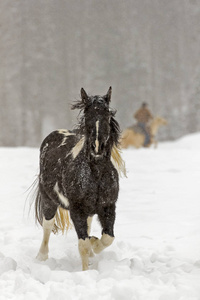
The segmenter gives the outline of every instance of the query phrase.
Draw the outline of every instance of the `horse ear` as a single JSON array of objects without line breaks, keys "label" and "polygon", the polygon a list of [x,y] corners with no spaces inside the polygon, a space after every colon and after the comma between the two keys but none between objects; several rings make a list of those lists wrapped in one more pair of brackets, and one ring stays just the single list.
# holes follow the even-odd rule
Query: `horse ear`
[{"label": "horse ear", "polygon": [[109,103],[111,101],[112,87],[110,87],[105,97],[106,97],[107,102]]},{"label": "horse ear", "polygon": [[83,102],[86,103],[88,99],[88,96],[86,92],[82,87],[81,89],[81,97]]}]

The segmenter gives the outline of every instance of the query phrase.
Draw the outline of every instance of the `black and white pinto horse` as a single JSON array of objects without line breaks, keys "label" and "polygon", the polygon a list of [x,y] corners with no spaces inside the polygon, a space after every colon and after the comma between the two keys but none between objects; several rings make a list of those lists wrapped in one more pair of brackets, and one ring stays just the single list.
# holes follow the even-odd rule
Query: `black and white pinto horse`
[{"label": "black and white pinto horse", "polygon": [[[125,171],[118,149],[120,130],[118,123],[114,118],[115,112],[108,107],[111,99],[111,86],[105,96],[88,96],[83,87],[81,90],[81,100],[75,103],[71,109],[79,109],[83,112],[80,123],[76,129],[71,131],[65,130],[58,130],[53,132],[46,137],[42,143],[40,150],[40,169],[38,191],[35,203],[36,220],[43,226],[43,240],[37,258],[45,261],[48,257],[48,244],[51,231],[55,231],[59,228],[63,229],[69,222],[67,211],[70,211],[70,216],[72,220],[79,239],[78,247],[82,261],[82,269],[87,271],[88,267],[89,256],[93,256],[93,252],[98,253],[113,243],[114,237],[115,207],[118,196],[119,186],[118,169]],[[97,214],[102,228],[102,235],[100,239],[89,236],[90,232],[92,216]]]}]

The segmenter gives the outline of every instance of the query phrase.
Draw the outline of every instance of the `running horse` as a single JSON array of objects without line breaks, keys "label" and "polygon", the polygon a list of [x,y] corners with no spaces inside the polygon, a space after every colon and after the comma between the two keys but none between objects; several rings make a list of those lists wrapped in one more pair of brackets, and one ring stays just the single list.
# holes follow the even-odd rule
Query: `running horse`
[{"label": "running horse", "polygon": [[[120,155],[118,148],[120,132],[119,124],[114,118],[116,112],[109,107],[112,89],[111,86],[105,96],[88,96],[83,87],[81,90],[81,100],[72,105],[72,109],[80,109],[82,113],[79,124],[76,129],[70,131],[66,130],[58,130],[51,133],[45,138],[40,147],[40,168],[38,190],[35,202],[35,209],[36,219],[43,227],[43,239],[37,257],[38,260],[46,260],[48,257],[48,245],[51,232],[57,233],[60,229],[64,232],[70,225],[68,210],[78,237],[78,247],[82,262],[82,270],[88,270],[89,257],[95,253],[99,253],[105,248],[112,244],[114,237],[115,207],[118,196],[119,186],[119,178],[118,171],[125,172],[124,163]],[[92,217],[97,213],[102,229],[102,234],[100,239],[90,236],[90,232]]]}]

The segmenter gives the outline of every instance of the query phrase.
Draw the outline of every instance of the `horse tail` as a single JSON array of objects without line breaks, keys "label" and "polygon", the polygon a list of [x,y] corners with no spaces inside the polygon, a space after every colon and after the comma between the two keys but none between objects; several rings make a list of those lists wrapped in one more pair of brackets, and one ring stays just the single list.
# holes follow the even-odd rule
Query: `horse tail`
[{"label": "horse tail", "polygon": [[36,223],[38,222],[42,227],[43,219],[42,206],[42,202],[41,199],[42,201],[41,194],[39,188],[39,184],[38,184],[36,189],[37,195],[36,193],[35,206],[35,219]]},{"label": "horse tail", "polygon": [[52,231],[56,234],[60,232],[61,230],[62,234],[63,234],[67,232],[68,230],[72,228],[72,222],[70,220],[69,212],[67,210],[60,207],[58,207],[55,217],[55,223]]},{"label": "horse tail", "polygon": [[[56,212],[55,217],[55,221],[54,226],[52,231],[56,234],[60,232],[61,230],[62,234],[63,234],[68,231],[68,229],[72,228],[72,222],[70,221],[70,217],[68,212],[67,210],[62,208],[59,206]],[[36,223],[39,223],[42,227],[43,223],[43,217],[42,204],[42,200],[41,193],[39,187],[39,182],[36,188],[36,193],[35,206],[35,219]]]}]

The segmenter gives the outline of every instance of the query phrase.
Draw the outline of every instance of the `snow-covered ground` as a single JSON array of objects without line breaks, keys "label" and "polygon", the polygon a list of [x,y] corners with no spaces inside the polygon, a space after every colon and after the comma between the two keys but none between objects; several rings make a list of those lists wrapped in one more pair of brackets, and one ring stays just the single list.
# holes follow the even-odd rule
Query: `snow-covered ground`
[{"label": "snow-covered ground", "polygon": [[[27,148],[0,148],[1,181],[0,196],[0,299],[22,299],[26,300],[43,299],[53,300],[62,299],[72,300],[76,299],[131,300],[200,300],[200,134],[194,134],[174,142],[160,143],[157,149],[131,149],[124,151],[123,156],[126,162],[128,177],[121,179],[121,186],[117,209],[114,244],[92,259],[89,271],[82,272],[80,258],[77,247],[77,237],[73,229],[65,236],[52,234],[50,241],[50,258],[45,262],[38,262],[35,258],[42,239],[42,228],[35,225],[32,209],[29,215],[29,202],[27,190],[38,174],[38,150]],[[95,219],[93,226],[92,234],[100,236],[100,226]]]}]

